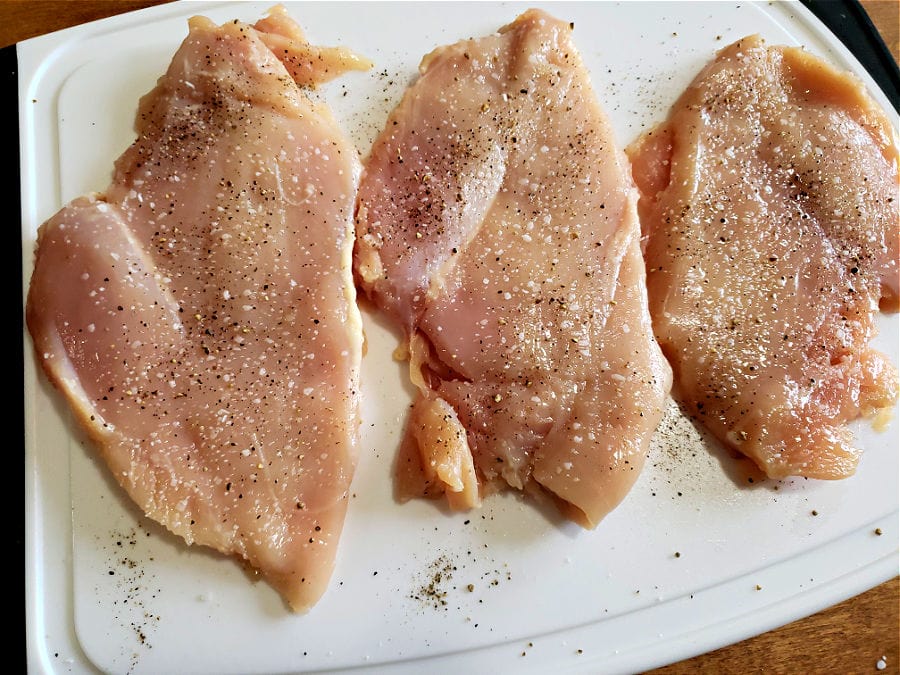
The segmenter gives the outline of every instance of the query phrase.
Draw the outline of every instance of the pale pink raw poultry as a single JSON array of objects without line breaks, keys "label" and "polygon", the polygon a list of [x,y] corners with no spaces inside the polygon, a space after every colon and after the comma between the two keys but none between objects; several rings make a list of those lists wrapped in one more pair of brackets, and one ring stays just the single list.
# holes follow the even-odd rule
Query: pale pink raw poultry
[{"label": "pale pink raw poultry", "polygon": [[106,192],[74,199],[40,228],[26,318],[40,364],[68,401],[117,480],[145,513],[185,539],[247,560],[298,612],[310,608],[324,592],[333,568],[355,464],[362,337],[351,272],[353,206],[361,167],[356,153],[323,104],[311,101],[295,82],[312,85],[366,63],[346,50],[311,47],[286,12],[277,7],[254,27],[236,20],[218,27],[202,16],[190,19],[190,32],[155,88],[141,100],[136,122],[138,138],[116,163],[114,178]]},{"label": "pale pink raw poultry", "polygon": [[641,193],[640,210],[645,235],[650,306],[655,332],[675,372],[676,390],[688,413],[727,446],[751,457],[772,479],[795,475],[826,479],[844,478],[854,472],[860,455],[847,422],[892,404],[897,398],[897,371],[885,356],[869,347],[879,307],[896,311],[898,300],[898,159],[896,137],[890,122],[858,81],[801,49],[770,46],[754,35],[728,46],[702,71],[674,105],[667,120],[628,149]]},{"label": "pale pink raw poultry", "polygon": [[476,506],[486,492],[505,486],[551,496],[567,517],[592,528],[624,498],[638,476],[670,386],[670,372],[653,337],[648,314],[634,188],[624,153],[618,147],[571,37],[573,27],[541,11],[530,10],[493,35],[437,49],[422,60],[421,75],[392,114],[367,159],[359,192],[356,269],[362,288],[403,329],[407,340],[411,379],[419,387],[397,468],[400,498],[445,495],[454,509]]}]

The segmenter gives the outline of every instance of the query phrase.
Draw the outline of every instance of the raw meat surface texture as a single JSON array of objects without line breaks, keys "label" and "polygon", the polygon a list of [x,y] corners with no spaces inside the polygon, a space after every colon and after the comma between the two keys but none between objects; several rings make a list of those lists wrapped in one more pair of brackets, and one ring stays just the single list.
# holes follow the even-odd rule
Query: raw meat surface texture
[{"label": "raw meat surface texture", "polygon": [[358,203],[355,271],[365,293],[403,330],[411,378],[418,388],[396,467],[399,499],[444,495],[453,509],[478,506],[485,494],[502,487],[523,490],[555,503],[566,517],[591,528],[622,501],[639,474],[670,387],[670,371],[651,333],[634,188],[624,152],[618,147],[572,38],[572,26],[541,11],[531,9],[493,35],[438,48],[422,60],[419,77],[390,116],[365,162]]},{"label": "raw meat surface texture", "polygon": [[154,89],[141,99],[136,119],[137,139],[116,162],[112,182],[105,192],[76,198],[40,227],[25,314],[40,365],[68,402],[118,482],[145,513],[185,540],[239,557],[271,583],[295,611],[306,611],[322,596],[332,572],[357,456],[361,324],[352,277],[353,207],[361,168],[358,156],[326,109],[297,86],[320,83],[350,68],[366,67],[365,61],[346,50],[310,46],[286,11],[277,7],[254,26],[236,21],[217,26],[203,16],[190,19],[189,33]]},{"label": "raw meat surface texture", "polygon": [[868,345],[875,335],[878,310],[898,310],[898,152],[894,128],[860,82],[801,49],[768,45],[753,35],[724,48],[696,78],[672,108],[667,120],[628,149],[641,197],[639,206],[644,233],[650,307],[655,333],[675,372],[675,390],[687,412],[725,445],[753,459],[769,477],[802,476],[833,480],[854,474],[860,456],[847,423],[895,403],[899,384],[895,366]]}]

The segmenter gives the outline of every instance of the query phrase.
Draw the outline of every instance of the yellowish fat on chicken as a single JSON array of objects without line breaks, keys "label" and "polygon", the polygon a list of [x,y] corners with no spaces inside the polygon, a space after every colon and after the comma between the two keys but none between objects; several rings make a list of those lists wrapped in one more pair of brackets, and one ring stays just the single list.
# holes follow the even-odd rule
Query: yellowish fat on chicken
[{"label": "yellowish fat on chicken", "polygon": [[726,446],[752,458],[769,477],[845,478],[855,472],[860,454],[847,423],[896,403],[899,379],[895,365],[868,344],[876,333],[878,309],[897,311],[900,217],[897,138],[890,121],[854,76],[841,72],[803,49],[768,45],[759,36],[748,36],[723,49],[698,75],[673,106],[667,120],[628,148],[639,190],[651,315],[655,333],[675,372],[675,392],[689,414]]}]

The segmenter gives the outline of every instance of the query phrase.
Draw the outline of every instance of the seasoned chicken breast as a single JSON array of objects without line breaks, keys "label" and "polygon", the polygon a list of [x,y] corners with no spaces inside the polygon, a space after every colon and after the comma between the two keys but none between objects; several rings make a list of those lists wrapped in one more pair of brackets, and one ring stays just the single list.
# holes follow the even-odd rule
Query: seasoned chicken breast
[{"label": "seasoned chicken breast", "polygon": [[311,85],[366,63],[346,50],[311,47],[285,11],[277,8],[255,26],[236,21],[217,26],[203,16],[190,19],[190,31],[157,86],[141,100],[136,120],[137,139],[116,162],[113,181],[105,192],[75,199],[40,227],[25,315],[37,358],[89,434],[116,480],[146,514],[189,542],[239,556],[261,573],[296,611],[308,610],[323,594],[332,571],[355,465],[362,335],[352,279],[353,207],[361,167],[357,155],[323,104],[311,101],[294,80]]},{"label": "seasoned chicken breast", "polygon": [[397,467],[400,498],[445,495],[452,508],[473,508],[489,491],[506,486],[552,496],[567,517],[592,528],[625,497],[640,472],[670,386],[670,371],[651,333],[636,207],[637,195],[624,153],[618,148],[571,36],[573,27],[541,11],[531,9],[493,35],[440,48],[423,58],[419,77],[390,116],[365,163],[358,202],[355,268],[361,288],[404,331],[411,378],[418,388]]},{"label": "seasoned chicken breast", "polygon": [[879,308],[896,311],[898,303],[898,159],[896,132],[859,82],[801,49],[770,46],[752,35],[722,50],[679,98],[666,121],[628,149],[639,189],[651,312],[655,333],[675,371],[676,391],[689,413],[726,445],[752,458],[769,477],[802,476],[835,480],[854,473],[859,457],[847,422],[896,402],[899,381],[895,367],[869,346]]}]

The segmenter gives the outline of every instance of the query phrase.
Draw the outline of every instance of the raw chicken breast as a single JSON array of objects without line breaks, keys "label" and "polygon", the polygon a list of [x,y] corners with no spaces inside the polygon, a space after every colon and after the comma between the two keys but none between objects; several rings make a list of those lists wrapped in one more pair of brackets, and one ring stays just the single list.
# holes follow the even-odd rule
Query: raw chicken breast
[{"label": "raw chicken breast", "polygon": [[650,303],[655,333],[674,368],[677,392],[689,413],[724,444],[752,458],[770,478],[798,475],[829,480],[853,474],[859,455],[847,423],[897,400],[898,373],[883,355],[869,348],[878,309],[898,309],[898,158],[896,137],[888,120],[857,81],[798,48],[770,47],[753,35],[725,48],[698,76],[673,107],[668,120],[628,149],[640,191]]},{"label": "raw chicken breast", "polygon": [[465,509],[478,505],[484,493],[505,486],[551,495],[567,517],[592,528],[623,499],[638,476],[670,386],[670,372],[653,337],[649,319],[634,185],[571,37],[572,26],[533,9],[493,35],[437,49],[422,60],[421,75],[392,114],[366,161],[358,199],[356,270],[361,287],[405,332],[412,381],[419,387],[397,465],[399,498],[445,495],[452,508]]},{"label": "raw chicken breast", "polygon": [[189,34],[155,88],[141,100],[136,122],[137,140],[116,162],[113,181],[106,192],[74,199],[40,228],[27,306],[27,322],[39,360],[51,381],[61,390],[117,480],[146,514],[186,540],[241,557],[261,573],[297,612],[308,609],[321,597],[331,574],[355,465],[362,335],[352,279],[353,206],[361,168],[358,157],[323,104],[311,102],[290,75],[309,85],[365,63],[345,50],[313,48],[283,10],[275,9],[254,27],[234,20],[218,27],[204,17],[191,18]]}]

